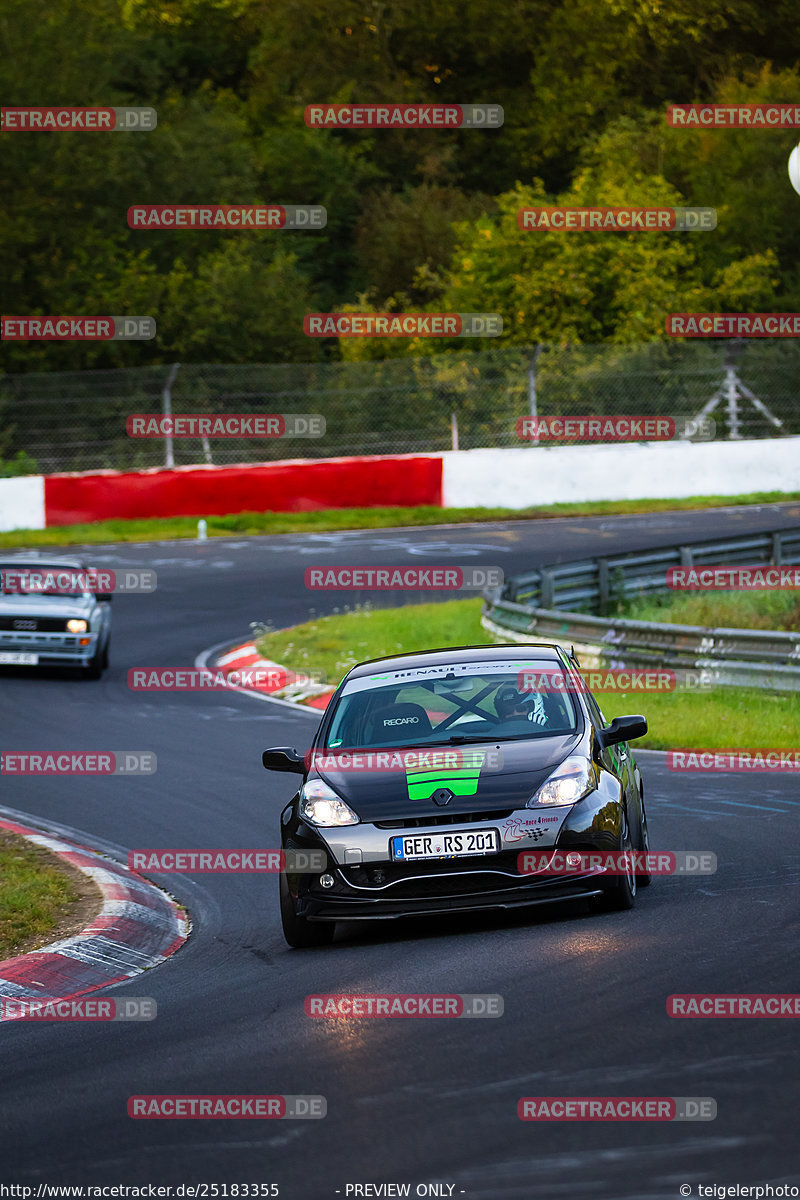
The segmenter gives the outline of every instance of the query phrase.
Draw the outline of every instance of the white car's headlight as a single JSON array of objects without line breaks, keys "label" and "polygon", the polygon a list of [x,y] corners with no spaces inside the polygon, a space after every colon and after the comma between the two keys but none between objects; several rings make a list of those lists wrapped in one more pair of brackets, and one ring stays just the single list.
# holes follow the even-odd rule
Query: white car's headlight
[{"label": "white car's headlight", "polygon": [[345,826],[359,823],[359,818],[347,804],[322,780],[316,779],[304,784],[300,792],[300,815],[314,825],[325,827]]},{"label": "white car's headlight", "polygon": [[526,807],[535,807],[539,805],[568,805],[576,802],[596,787],[596,775],[592,763],[582,756],[576,755],[567,758],[540,787],[527,803]]},{"label": "white car's headlight", "polygon": [[86,620],[82,619],[71,619],[67,621],[66,628],[69,633],[82,633],[87,631],[88,626]]}]

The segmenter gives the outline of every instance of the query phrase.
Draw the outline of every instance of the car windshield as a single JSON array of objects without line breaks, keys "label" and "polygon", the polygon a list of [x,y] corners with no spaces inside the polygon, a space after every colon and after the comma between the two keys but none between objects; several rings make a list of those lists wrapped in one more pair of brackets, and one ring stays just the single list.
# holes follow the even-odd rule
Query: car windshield
[{"label": "car windshield", "polygon": [[537,661],[526,660],[411,669],[355,679],[346,684],[333,715],[325,745],[330,750],[453,744],[461,742],[518,740],[568,734],[577,731],[577,707],[562,666],[553,660]]},{"label": "car windshield", "polygon": [[68,598],[78,598],[87,594],[89,581],[86,569],[67,564],[48,564],[4,562],[0,564],[0,594],[33,596],[52,595]]}]

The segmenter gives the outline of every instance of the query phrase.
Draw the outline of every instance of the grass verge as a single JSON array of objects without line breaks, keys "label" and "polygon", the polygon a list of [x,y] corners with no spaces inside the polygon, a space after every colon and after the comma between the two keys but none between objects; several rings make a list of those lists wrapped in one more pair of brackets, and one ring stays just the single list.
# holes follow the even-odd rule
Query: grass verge
[{"label": "grass verge", "polygon": [[630,601],[620,606],[620,615],[637,620],[685,624],[707,627],[770,630],[800,631],[800,595],[789,591],[732,591],[725,592],[669,593]]},{"label": "grass verge", "polygon": [[[266,634],[257,641],[260,651],[266,657],[294,669],[324,671],[329,682],[336,685],[354,663],[383,655],[443,647],[485,644],[489,637],[480,625],[481,599],[470,599],[384,609],[359,608]],[[800,695],[777,695],[750,689],[719,688],[706,692],[602,694],[596,697],[606,718],[640,712],[648,718],[650,732],[635,745],[649,749],[754,747],[795,749],[800,723]]]},{"label": "grass verge", "polygon": [[[441,508],[432,506],[337,509],[298,513],[246,513],[207,517],[208,535],[214,537],[243,536],[436,525],[554,518],[656,513],[666,511],[707,509],[737,505],[779,503],[800,500],[800,493],[771,492],[731,496],[695,497],[676,499],[575,503],[517,509],[491,508]],[[81,545],[114,542],[139,542],[196,538],[198,517],[166,517],[134,520],[115,520],[55,527],[43,530],[20,530],[0,533],[0,547]]]},{"label": "grass verge", "polygon": [[22,953],[60,937],[74,933],[99,910],[101,901],[100,892],[84,876],[63,864],[56,856],[0,828],[0,960]]}]

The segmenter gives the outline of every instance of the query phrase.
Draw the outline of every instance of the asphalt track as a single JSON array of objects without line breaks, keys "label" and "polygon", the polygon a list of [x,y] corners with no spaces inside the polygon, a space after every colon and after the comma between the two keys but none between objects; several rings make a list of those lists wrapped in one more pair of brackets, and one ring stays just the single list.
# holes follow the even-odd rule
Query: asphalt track
[{"label": "asphalt track", "polygon": [[[798,992],[798,795],[796,782],[762,777],[670,775],[660,755],[641,752],[653,847],[715,851],[720,865],[715,877],[657,879],[631,912],[597,916],[584,906],[342,929],[331,949],[288,951],[279,928],[276,879],[244,875],[155,875],[191,912],[195,931],[174,959],[114,991],[157,998],[158,1020],[140,1024],[16,1023],[0,1027],[0,1183],[10,1184],[278,1183],[283,1200],[331,1199],[353,1183],[442,1183],[472,1200],[678,1197],[680,1185],[798,1183],[797,1032],[791,1020],[671,1020],[664,1007],[671,992]],[[92,547],[86,557],[97,565],[156,567],[160,588],[151,596],[114,598],[112,666],[100,683],[34,673],[0,675],[2,749],[151,749],[159,756],[156,776],[124,779],[5,779],[0,804],[38,820],[69,827],[121,854],[134,847],[271,847],[277,844],[278,815],[295,782],[263,771],[259,752],[269,744],[308,746],[315,722],[309,714],[240,694],[131,694],[125,676],[131,666],[191,666],[202,648],[239,638],[255,620],[282,626],[366,597],[305,591],[304,567],[331,564],[500,564],[505,572],[612,548],[629,549],[797,525],[800,506],[784,505],[753,509],[409,530]],[[515,1106],[523,1095],[713,1096],[719,1107],[715,1122],[682,1124],[522,1123]],[[313,1021],[303,1014],[306,994],[326,992],[492,992],[505,997],[502,1019]],[[318,1121],[133,1121],[125,1112],[131,1094],[322,1093],[329,1115]]]}]

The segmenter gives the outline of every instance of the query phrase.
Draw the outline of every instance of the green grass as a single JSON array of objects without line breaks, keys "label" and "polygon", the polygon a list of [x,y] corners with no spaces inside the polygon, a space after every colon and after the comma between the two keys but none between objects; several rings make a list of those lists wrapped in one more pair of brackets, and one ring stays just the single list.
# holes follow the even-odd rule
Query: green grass
[{"label": "green grass", "polygon": [[[299,671],[324,671],[329,682],[336,685],[350,666],[365,659],[409,651],[487,643],[489,637],[480,624],[481,602],[478,597],[435,604],[411,605],[390,609],[356,608],[279,631],[269,632],[257,640],[260,651],[268,658]],[[796,747],[800,722],[800,695],[777,695],[750,689],[718,688],[710,691],[597,696],[605,718],[640,712],[647,717],[651,732],[635,745],[649,749],[759,747],[788,749]]]},{"label": "green grass", "polygon": [[349,668],[366,659],[428,648],[487,643],[488,636],[480,625],[481,600],[473,597],[461,600],[379,609],[364,606],[265,635],[258,640],[258,647],[265,657],[297,670],[322,671],[330,683],[337,684]]},{"label": "green grass", "polygon": [[709,592],[667,593],[627,602],[620,606],[620,615],[638,620],[685,624],[710,627],[800,631],[800,595],[789,591],[745,591]]},{"label": "green grass", "polygon": [[[401,527],[497,521],[652,513],[667,511],[707,509],[735,505],[776,503],[800,500],[800,493],[771,492],[725,497],[696,497],[677,499],[559,504],[516,510],[497,508],[462,508],[442,509],[434,506],[337,509],[298,513],[246,513],[206,517],[209,537],[219,537]],[[197,517],[166,517],[134,520],[114,520],[56,527],[43,530],[22,530],[0,533],[0,547],[43,545],[66,545],[171,540],[197,537]]]},{"label": "green grass", "polygon": [[79,899],[65,871],[51,864],[53,857],[24,840],[0,830],[0,961],[14,954],[34,940],[37,945],[45,944],[62,916],[66,907]]}]

